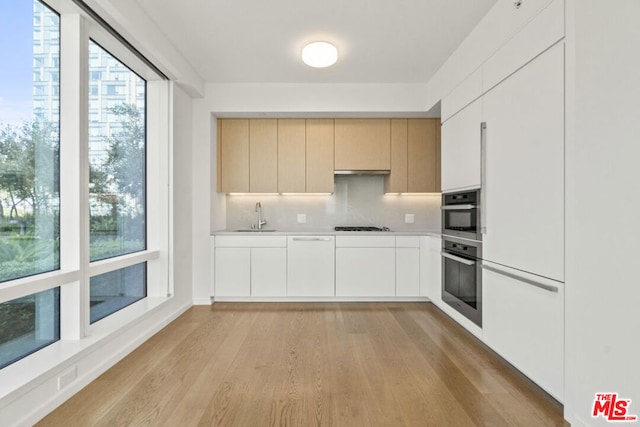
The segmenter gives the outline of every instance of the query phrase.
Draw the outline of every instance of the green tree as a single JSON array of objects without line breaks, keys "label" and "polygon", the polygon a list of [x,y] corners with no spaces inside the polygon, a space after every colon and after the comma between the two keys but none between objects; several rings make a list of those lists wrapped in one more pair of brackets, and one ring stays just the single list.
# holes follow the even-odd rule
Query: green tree
[{"label": "green tree", "polygon": [[138,242],[139,247],[144,240],[145,202],[145,179],[146,175],[145,164],[145,129],[144,114],[134,105],[123,103],[109,109],[109,113],[116,118],[110,122],[111,135],[106,138],[107,149],[105,155],[90,166],[90,190],[96,207],[110,207],[110,213],[102,216],[93,210],[91,218],[91,229],[94,234],[92,242],[98,239],[103,240],[116,239],[121,241]]},{"label": "green tree", "polygon": [[135,201],[137,211],[144,207],[145,185],[146,172],[145,167],[145,129],[144,116],[135,105],[124,103],[111,108],[111,112],[116,115],[121,126],[108,140],[108,154],[105,166],[111,180],[117,189],[120,198],[125,198],[129,201]]},{"label": "green tree", "polygon": [[9,207],[9,219],[15,219],[18,214],[18,206],[22,203],[27,203],[32,213],[53,214],[57,206],[53,201],[57,199],[59,192],[59,142],[57,126],[46,122],[33,121],[26,122],[21,126],[4,125],[0,127],[0,208],[1,212],[0,217],[4,217],[4,206]]}]

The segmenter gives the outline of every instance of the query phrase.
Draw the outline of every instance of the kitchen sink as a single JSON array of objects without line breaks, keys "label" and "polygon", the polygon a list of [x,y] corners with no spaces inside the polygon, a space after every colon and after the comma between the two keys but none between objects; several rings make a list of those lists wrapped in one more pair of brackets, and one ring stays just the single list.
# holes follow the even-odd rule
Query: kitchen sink
[{"label": "kitchen sink", "polygon": [[241,229],[239,230],[235,230],[235,232],[273,232],[277,230],[269,229],[271,230],[257,229]]}]

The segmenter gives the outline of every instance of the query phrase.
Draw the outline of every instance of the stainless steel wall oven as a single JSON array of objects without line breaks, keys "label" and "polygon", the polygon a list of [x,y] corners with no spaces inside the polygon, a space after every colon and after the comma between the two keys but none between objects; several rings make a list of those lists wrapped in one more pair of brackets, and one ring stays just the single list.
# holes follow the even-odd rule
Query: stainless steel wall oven
[{"label": "stainless steel wall oven", "polygon": [[482,327],[482,272],[481,268],[482,250],[481,242],[442,235],[442,300],[451,306],[477,325]]},{"label": "stainless steel wall oven", "polygon": [[481,240],[480,201],[480,190],[473,190],[461,192],[442,194],[442,234],[475,240]]}]

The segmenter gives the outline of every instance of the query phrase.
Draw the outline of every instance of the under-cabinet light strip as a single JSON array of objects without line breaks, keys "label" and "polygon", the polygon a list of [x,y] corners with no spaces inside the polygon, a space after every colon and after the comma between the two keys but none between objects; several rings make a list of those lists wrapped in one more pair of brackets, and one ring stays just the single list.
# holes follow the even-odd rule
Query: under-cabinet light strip
[{"label": "under-cabinet light strip", "polygon": [[252,197],[261,196],[331,196],[333,193],[227,193],[227,195],[232,196],[254,196]]}]

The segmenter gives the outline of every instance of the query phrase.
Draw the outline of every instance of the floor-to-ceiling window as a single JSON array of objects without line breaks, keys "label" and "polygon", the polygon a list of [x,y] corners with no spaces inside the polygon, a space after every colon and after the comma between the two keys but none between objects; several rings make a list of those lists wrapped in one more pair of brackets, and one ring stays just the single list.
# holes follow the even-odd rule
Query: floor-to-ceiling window
[{"label": "floor-to-ceiling window", "polygon": [[[151,298],[166,299],[170,292],[168,278],[168,132],[167,115],[170,93],[166,78],[150,63],[109,28],[96,21],[73,0],[23,0],[0,2],[0,206],[0,370],[53,343],[80,340],[96,331],[114,329],[145,310],[133,309]],[[118,322],[100,322],[107,318],[124,319]]]}]

